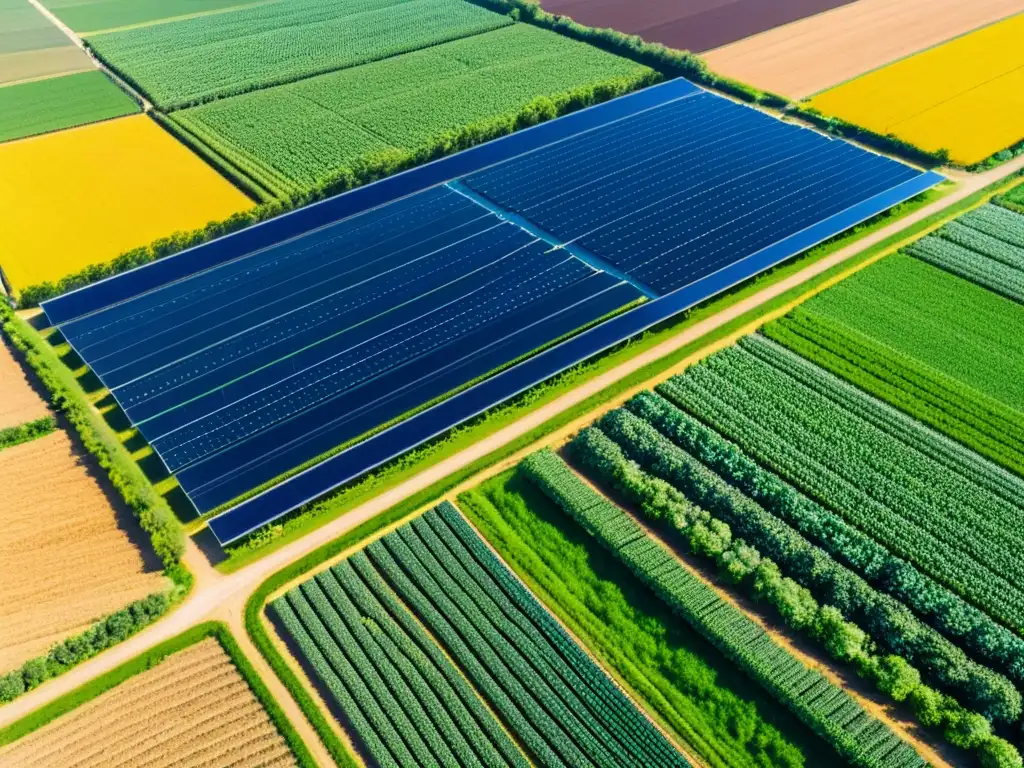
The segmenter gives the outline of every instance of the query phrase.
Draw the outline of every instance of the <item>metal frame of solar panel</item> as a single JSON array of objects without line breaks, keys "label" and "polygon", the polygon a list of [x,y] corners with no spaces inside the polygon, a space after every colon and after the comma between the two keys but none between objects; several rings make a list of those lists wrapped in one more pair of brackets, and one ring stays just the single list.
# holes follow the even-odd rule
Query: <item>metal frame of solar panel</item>
[{"label": "metal frame of solar panel", "polygon": [[250,230],[167,260],[156,275],[140,269],[43,305],[47,313],[114,396],[201,512],[212,510],[647,295],[647,302],[461,391],[228,510],[210,522],[220,543],[228,543],[539,382],[935,184],[942,178],[790,124],[675,80],[461,153],[361,190],[343,195],[302,214],[311,231],[286,216],[265,225],[261,237]]}]

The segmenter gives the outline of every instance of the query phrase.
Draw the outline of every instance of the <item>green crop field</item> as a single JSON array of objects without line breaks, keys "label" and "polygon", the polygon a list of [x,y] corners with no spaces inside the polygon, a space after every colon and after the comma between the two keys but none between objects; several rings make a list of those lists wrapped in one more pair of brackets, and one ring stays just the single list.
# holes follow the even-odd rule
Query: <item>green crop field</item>
[{"label": "green crop field", "polygon": [[1024,541],[1024,480],[1001,471],[969,450],[933,432],[908,417],[764,338],[750,337],[716,355],[657,388],[662,395],[739,445],[747,454],[887,548],[1017,632],[1024,631],[1024,562],[1017,556]]},{"label": "green crop field", "polygon": [[532,762],[537,765],[618,766],[632,764],[685,768],[687,761],[634,706],[487,547],[451,504],[444,504],[292,590],[269,607],[324,687],[342,708],[354,730],[379,765],[526,766]]},{"label": "green crop field", "polygon": [[1024,474],[1024,317],[1023,306],[913,257],[896,254],[840,283],[765,329],[766,334],[1003,466]]},{"label": "green crop field", "polygon": [[366,65],[220,101],[173,113],[172,119],[222,157],[279,195],[309,187],[345,168],[383,156],[427,150],[469,125],[508,122],[525,106],[540,95],[558,99],[574,89],[623,80],[622,89],[655,76],[651,70],[587,45],[523,23]]},{"label": "green crop field", "polygon": [[138,105],[100,71],[90,71],[8,86],[0,88],[0,142],[49,132],[134,113],[139,111]]},{"label": "green crop field", "polygon": [[87,41],[95,52],[163,109],[169,110],[362,64],[512,24],[511,19],[462,0],[282,0],[272,3],[88,37]]},{"label": "green crop field", "polygon": [[867,768],[927,765],[923,759],[885,724],[873,718],[849,694],[797,658],[738,607],[724,600],[713,588],[687,569],[664,545],[656,541],[625,512],[582,481],[559,457],[547,450],[530,455],[520,466],[525,475],[645,583],[677,616],[716,647],[756,683],[832,745],[846,763]]},{"label": "green crop field", "polygon": [[128,26],[147,24],[164,19],[211,12],[233,7],[253,4],[261,0],[46,0],[45,6],[75,32],[83,35]]}]

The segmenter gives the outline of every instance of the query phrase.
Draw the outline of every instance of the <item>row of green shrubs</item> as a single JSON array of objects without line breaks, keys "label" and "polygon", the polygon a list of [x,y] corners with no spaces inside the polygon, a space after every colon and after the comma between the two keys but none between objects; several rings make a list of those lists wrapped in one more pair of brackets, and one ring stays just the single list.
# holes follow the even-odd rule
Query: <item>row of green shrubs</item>
[{"label": "row of green shrubs", "polygon": [[0,430],[0,449],[6,448],[44,436],[54,431],[57,427],[56,418],[52,415],[48,415],[30,422]]},{"label": "row of green shrubs", "polygon": [[164,614],[172,603],[171,597],[165,592],[159,592],[137,601],[97,622],[84,632],[55,645],[46,655],[28,661],[19,668],[0,677],[0,703],[7,703],[44,682],[60,675],[104,650],[125,640]]},{"label": "row of green shrubs", "polygon": [[117,686],[134,676],[156,666],[166,658],[210,637],[216,639],[286,742],[292,751],[300,768],[315,768],[316,762],[283,710],[243,652],[225,624],[218,622],[208,622],[194,627],[154,647],[26,716],[0,731],[0,746],[14,742]]}]

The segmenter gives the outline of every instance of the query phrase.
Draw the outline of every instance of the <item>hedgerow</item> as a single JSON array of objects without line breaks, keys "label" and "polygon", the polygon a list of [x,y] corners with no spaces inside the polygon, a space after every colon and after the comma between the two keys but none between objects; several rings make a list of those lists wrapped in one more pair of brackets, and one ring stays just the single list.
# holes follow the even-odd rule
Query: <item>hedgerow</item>
[{"label": "hedgerow", "polygon": [[53,415],[48,415],[27,423],[4,429],[0,429],[0,449],[9,447],[36,439],[54,431],[57,426],[56,419]]}]

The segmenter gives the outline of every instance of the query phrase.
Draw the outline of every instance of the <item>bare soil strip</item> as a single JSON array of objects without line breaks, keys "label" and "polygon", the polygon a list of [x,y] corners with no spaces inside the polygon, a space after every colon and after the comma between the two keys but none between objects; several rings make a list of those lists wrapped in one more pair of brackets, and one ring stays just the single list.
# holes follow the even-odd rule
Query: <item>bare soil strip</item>
[{"label": "bare soil strip", "polygon": [[139,548],[145,538],[128,510],[115,506],[65,432],[61,431],[0,451],[0,585],[0,673],[16,667],[28,659],[46,652],[52,644],[81,630],[99,618],[163,588],[167,584],[154,557]]},{"label": "bare soil strip", "polygon": [[659,42],[670,47],[698,52],[706,51],[815,14],[853,2],[853,0],[697,0],[542,0],[542,5],[548,12],[569,16],[583,24],[596,27],[611,27],[630,34],[637,34],[650,42]]},{"label": "bare soil strip", "polygon": [[860,0],[852,4],[709,51],[705,57],[713,71],[792,98],[804,98],[902,58],[1017,13],[1024,12],[1024,0]]},{"label": "bare soil strip", "polygon": [[296,761],[279,733],[215,639],[207,639],[162,661],[157,667],[140,674],[0,751],[0,764],[61,768],[113,768],[124,766],[203,768],[294,766]]},{"label": "bare soil strip", "polygon": [[16,426],[47,416],[51,412],[29,380],[25,371],[16,359],[12,351],[4,339],[0,339],[0,430]]}]

